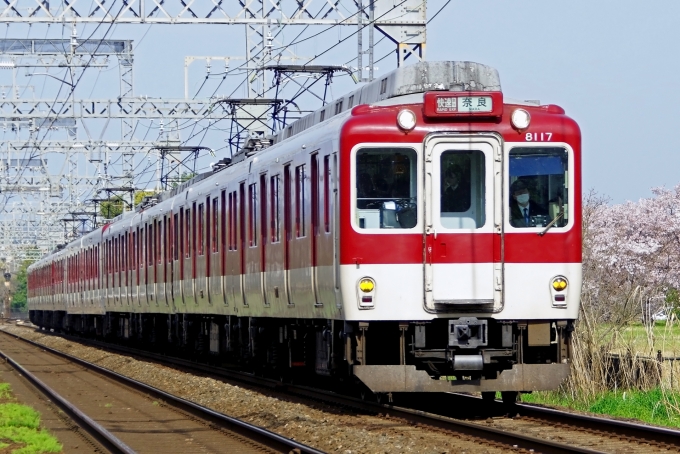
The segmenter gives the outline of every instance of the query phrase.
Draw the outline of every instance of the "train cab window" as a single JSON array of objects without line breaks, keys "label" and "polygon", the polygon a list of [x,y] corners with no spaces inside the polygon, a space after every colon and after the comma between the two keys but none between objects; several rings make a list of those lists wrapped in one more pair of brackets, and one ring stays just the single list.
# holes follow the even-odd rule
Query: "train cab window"
[{"label": "train cab window", "polygon": [[441,153],[440,160],[440,218],[442,227],[449,229],[477,229],[483,227],[485,223],[485,205],[486,197],[485,178],[486,180],[484,154],[480,151],[447,150]]},{"label": "train cab window", "polygon": [[536,148],[532,147],[513,148],[509,155],[509,195],[508,199],[509,207],[509,222],[512,227],[521,228],[544,228],[551,224],[556,228],[566,226],[569,218],[568,211],[568,153],[566,149],[557,147]]},{"label": "train cab window", "polygon": [[359,150],[356,155],[356,220],[356,225],[362,229],[409,229],[415,227],[417,223],[417,155],[415,150],[404,148],[371,148]]}]

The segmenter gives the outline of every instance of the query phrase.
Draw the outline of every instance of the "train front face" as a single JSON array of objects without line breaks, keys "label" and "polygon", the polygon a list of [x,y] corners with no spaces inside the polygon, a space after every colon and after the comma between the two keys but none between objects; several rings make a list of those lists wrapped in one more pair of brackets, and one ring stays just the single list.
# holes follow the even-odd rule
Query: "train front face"
[{"label": "train front face", "polygon": [[[580,130],[560,107],[503,103],[502,93],[426,92],[423,104],[357,107],[343,129],[341,144],[341,239],[340,244],[341,282],[346,322],[346,354],[355,375],[375,392],[480,391],[526,391],[555,389],[569,373],[571,333],[579,311],[581,282],[581,213]],[[445,110],[451,106],[474,105],[484,109],[481,115]]]}]

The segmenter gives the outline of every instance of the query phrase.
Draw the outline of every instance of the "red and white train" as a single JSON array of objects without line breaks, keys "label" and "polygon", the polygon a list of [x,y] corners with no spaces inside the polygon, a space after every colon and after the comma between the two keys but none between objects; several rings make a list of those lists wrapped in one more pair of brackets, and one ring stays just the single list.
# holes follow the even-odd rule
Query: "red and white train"
[{"label": "red and white train", "polygon": [[29,305],[31,322],[44,328],[133,341],[195,355],[225,355],[283,374],[291,371],[358,379],[374,392],[499,391],[509,393],[556,388],[569,372],[570,336],[579,311],[581,279],[581,138],[578,125],[558,106],[504,98],[496,69],[472,62],[423,62],[393,71],[285,128],[267,144],[248,147],[231,161],[184,184],[34,263],[29,270]]}]

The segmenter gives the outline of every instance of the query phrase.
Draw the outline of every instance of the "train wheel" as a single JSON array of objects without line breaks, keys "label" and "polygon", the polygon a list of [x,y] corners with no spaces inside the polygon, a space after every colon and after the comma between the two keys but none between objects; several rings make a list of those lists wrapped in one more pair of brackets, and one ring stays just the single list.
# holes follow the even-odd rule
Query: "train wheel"
[{"label": "train wheel", "polygon": [[509,391],[505,392],[501,392],[501,395],[503,403],[508,407],[513,407],[517,402],[518,396],[518,392],[516,391]]},{"label": "train wheel", "polygon": [[495,402],[496,396],[496,392],[483,392],[482,391],[481,396],[484,402],[488,403],[492,403]]}]

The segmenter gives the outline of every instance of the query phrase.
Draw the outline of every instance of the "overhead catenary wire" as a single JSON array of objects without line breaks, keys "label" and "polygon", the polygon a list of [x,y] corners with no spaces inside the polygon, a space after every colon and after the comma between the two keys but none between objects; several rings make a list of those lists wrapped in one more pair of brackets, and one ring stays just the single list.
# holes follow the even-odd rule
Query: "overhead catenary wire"
[{"label": "overhead catenary wire", "polygon": [[[108,28],[98,43],[94,50],[90,55],[90,58],[84,67],[78,79],[71,83],[71,89],[66,99],[73,94],[78,84],[82,79],[87,69],[94,59],[96,53],[118,18],[125,8],[125,5],[123,4],[113,20],[109,24]],[[49,133],[52,127],[64,110],[64,105],[57,111],[52,120],[47,127],[43,126],[46,130],[42,138],[37,141],[37,146],[33,144],[31,153],[28,158],[29,160],[35,158],[37,153],[39,153],[40,147]],[[54,112],[54,108],[60,100],[60,96],[64,84],[60,84],[59,89],[54,101],[48,110],[50,112]],[[14,196],[3,194],[4,202],[0,208],[0,212],[4,212],[9,200]],[[105,22],[103,17],[87,39],[88,40],[92,38],[99,28]],[[26,168],[23,166],[18,176],[16,176],[17,181],[22,177]],[[113,0],[113,4],[118,0]],[[62,29],[62,37],[63,35],[63,27]],[[30,33],[30,25],[29,30]]]}]

